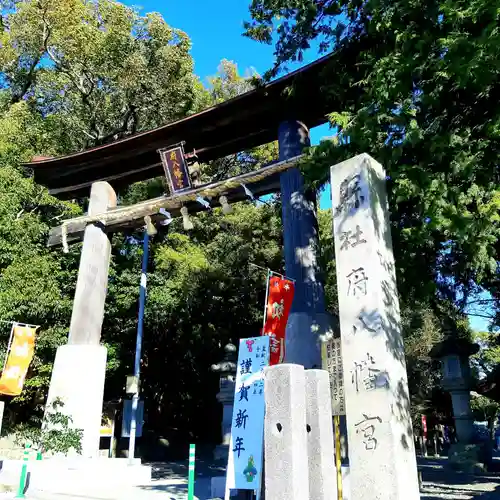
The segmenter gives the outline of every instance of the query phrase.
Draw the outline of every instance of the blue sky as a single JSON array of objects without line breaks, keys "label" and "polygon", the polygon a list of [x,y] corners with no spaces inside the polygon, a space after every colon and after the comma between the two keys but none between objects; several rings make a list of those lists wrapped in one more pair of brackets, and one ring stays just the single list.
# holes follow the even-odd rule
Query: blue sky
[{"label": "blue sky", "polygon": [[[195,63],[195,72],[205,84],[207,77],[214,75],[222,58],[236,62],[242,75],[248,69],[252,69],[261,74],[271,67],[274,61],[273,47],[255,42],[243,36],[243,22],[250,19],[248,7],[250,0],[218,0],[217,2],[201,0],[122,0],[125,4],[138,8],[142,14],[155,11],[161,13],[168,24],[187,33],[192,41],[192,53]],[[327,124],[311,130],[311,144],[318,144],[321,138],[333,135]],[[471,326],[477,330],[487,330],[487,323],[486,319],[470,316]],[[320,195],[320,208],[327,208],[331,206],[329,185]],[[310,50],[305,56],[303,64],[307,64],[319,57],[315,50]],[[290,69],[297,68],[291,65]]]},{"label": "blue sky", "polygon": [[[192,42],[192,53],[195,63],[195,73],[207,84],[207,77],[214,75],[221,60],[226,59],[233,61],[237,64],[242,75],[248,69],[253,69],[261,75],[271,67],[274,61],[273,47],[258,43],[242,36],[243,30],[243,22],[250,19],[248,7],[250,0],[219,0],[215,2],[203,0],[122,0],[125,4],[139,8],[142,14],[155,11],[161,13],[166,22],[173,27],[185,31],[189,36]],[[321,138],[332,134],[327,124],[311,130],[311,140],[313,144],[318,144]],[[322,194],[320,200],[320,208],[328,208],[330,204],[330,190],[326,189]],[[305,54],[303,65],[318,59],[317,53],[312,50]]]},{"label": "blue sky", "polygon": [[[218,65],[223,58],[236,62],[242,71],[248,68],[253,68],[260,73],[265,72],[273,63],[273,47],[261,44],[242,36],[243,30],[243,22],[250,19],[248,7],[250,0],[218,0],[217,2],[201,0],[123,0],[125,4],[139,8],[142,13],[154,11],[161,13],[166,22],[173,27],[185,31],[189,36],[193,44],[192,53],[195,63],[195,71],[202,79],[216,73]],[[316,59],[316,54],[312,53],[307,56],[306,63]]]}]

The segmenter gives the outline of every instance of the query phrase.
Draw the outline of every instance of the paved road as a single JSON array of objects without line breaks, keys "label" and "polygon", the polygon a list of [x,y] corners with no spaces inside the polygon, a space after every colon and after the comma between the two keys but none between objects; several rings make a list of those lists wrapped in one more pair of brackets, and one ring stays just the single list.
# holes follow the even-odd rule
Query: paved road
[{"label": "paved road", "polygon": [[[128,486],[116,487],[116,478],[112,487],[102,482],[94,484],[90,476],[88,483],[74,487],[70,484],[55,484],[43,489],[28,488],[26,495],[26,500],[155,500],[159,499],[166,500],[185,500],[187,496],[187,462],[174,462],[170,463],[152,464],[152,481],[139,486]],[[207,500],[211,498],[210,477],[224,475],[224,471],[219,467],[211,464],[207,464],[200,460],[197,464],[195,491],[195,499],[200,500]],[[14,494],[0,494],[0,500],[14,498]]]},{"label": "paved road", "polygon": [[[28,491],[26,496],[27,500],[159,500],[185,500],[187,496],[187,464],[171,463],[169,464],[154,464],[153,479],[150,483],[140,486],[116,489],[109,488],[104,485],[93,485],[90,481],[84,491],[72,491],[70,495],[53,491]],[[420,461],[420,467],[423,472],[423,486],[421,494],[421,500],[500,500],[500,476],[468,476],[447,471],[444,467],[445,459],[438,460],[428,459]],[[222,471],[208,465],[201,464],[198,468],[195,495],[198,500],[210,500],[210,475],[220,475]],[[7,498],[13,498],[14,494],[6,495],[0,494],[0,499]]]},{"label": "paved road", "polygon": [[446,463],[447,458],[437,459],[419,459],[419,467],[422,472],[423,480],[423,485],[421,493],[421,500],[500,500],[500,475],[480,476],[474,476],[456,473],[448,470],[444,466]]}]

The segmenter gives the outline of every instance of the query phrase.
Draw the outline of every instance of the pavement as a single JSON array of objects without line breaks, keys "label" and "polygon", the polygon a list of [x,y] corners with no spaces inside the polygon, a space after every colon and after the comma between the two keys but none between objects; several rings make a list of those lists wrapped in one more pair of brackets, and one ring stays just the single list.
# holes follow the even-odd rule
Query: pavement
[{"label": "pavement", "polygon": [[[54,484],[47,488],[40,489],[28,487],[25,495],[27,500],[153,500],[157,499],[168,500],[183,500],[187,499],[188,483],[187,479],[188,473],[188,466],[187,462],[171,462],[150,464],[152,468],[152,479],[147,483],[135,486],[119,486],[119,478],[114,478],[113,484],[107,484],[100,481],[94,483],[90,477],[88,482],[83,488],[80,484],[74,491],[66,485]],[[211,500],[211,478],[215,476],[222,476],[226,473],[223,468],[211,463],[207,463],[201,459],[196,461],[195,500]],[[15,492],[0,493],[0,500],[15,498]]]},{"label": "pavement", "polygon": [[422,473],[423,482],[421,490],[421,500],[500,500],[500,475],[496,474],[473,475],[469,475],[452,471],[446,466],[447,462],[447,457],[437,458],[428,458],[426,459],[419,457],[418,461],[419,469]]},{"label": "pavement", "polygon": [[[105,484],[93,484],[90,478],[85,488],[70,493],[58,492],[55,484],[51,491],[33,490],[29,488],[26,494],[26,500],[154,500],[158,499],[167,500],[187,500],[187,462],[152,463],[153,470],[152,480],[147,484],[125,487],[112,487]],[[423,482],[421,493],[421,500],[500,500],[500,475],[470,476],[450,471],[446,466],[446,458],[419,458],[419,468],[422,472]],[[211,500],[210,489],[210,477],[225,475],[222,467],[199,460],[196,465],[195,500]],[[14,498],[14,493],[0,494],[0,499]]]}]

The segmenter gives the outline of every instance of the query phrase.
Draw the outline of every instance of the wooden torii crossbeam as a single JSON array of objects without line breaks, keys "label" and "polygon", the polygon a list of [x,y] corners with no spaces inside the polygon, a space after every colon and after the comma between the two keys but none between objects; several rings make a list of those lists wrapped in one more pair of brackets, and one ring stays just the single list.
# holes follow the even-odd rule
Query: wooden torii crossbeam
[{"label": "wooden torii crossbeam", "polygon": [[144,218],[150,216],[153,222],[164,220],[165,216],[160,213],[160,209],[165,209],[174,217],[179,217],[181,206],[186,206],[191,214],[207,209],[195,200],[198,196],[210,198],[210,203],[213,208],[219,206],[219,196],[226,196],[228,203],[234,203],[248,198],[243,186],[251,186],[251,191],[254,196],[262,196],[279,190],[279,174],[284,171],[296,165],[302,155],[290,159],[265,166],[260,169],[224,180],[207,184],[193,188],[171,196],[166,195],[128,206],[123,206],[112,209],[104,213],[90,216],[86,215],[64,220],[61,225],[50,230],[48,242],[49,247],[81,241],[87,224],[98,222],[102,224],[105,232],[111,233],[126,229],[130,229],[144,225]]}]

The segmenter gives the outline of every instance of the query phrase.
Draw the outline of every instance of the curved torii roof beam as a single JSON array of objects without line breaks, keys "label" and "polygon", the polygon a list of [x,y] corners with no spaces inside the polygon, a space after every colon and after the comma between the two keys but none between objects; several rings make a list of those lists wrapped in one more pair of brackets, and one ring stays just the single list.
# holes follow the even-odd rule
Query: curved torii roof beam
[{"label": "curved torii roof beam", "polygon": [[95,181],[104,180],[109,182],[115,190],[139,181],[162,175],[163,171],[157,150],[185,141],[185,152],[195,151],[200,162],[206,162],[276,140],[279,123],[287,119],[299,119],[310,127],[326,122],[326,114],[337,107],[336,98],[329,93],[322,92],[323,72],[333,56],[328,55],[284,77],[211,108],[164,126],[104,145],[63,157],[38,160],[25,165],[33,169],[36,182],[48,187],[51,194],[61,198],[70,199],[88,195],[90,186]]}]

